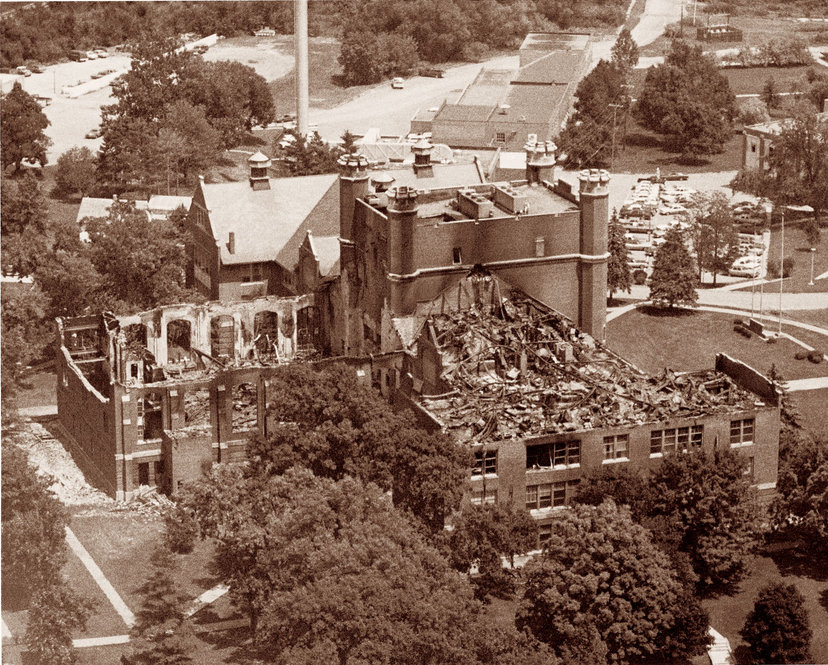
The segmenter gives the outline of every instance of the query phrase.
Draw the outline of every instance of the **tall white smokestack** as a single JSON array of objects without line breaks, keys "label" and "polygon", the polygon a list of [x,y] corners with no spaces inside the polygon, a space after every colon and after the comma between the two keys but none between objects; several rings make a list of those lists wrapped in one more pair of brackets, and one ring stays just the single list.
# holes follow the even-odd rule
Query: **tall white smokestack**
[{"label": "tall white smokestack", "polygon": [[294,40],[296,75],[297,125],[298,132],[303,136],[307,136],[308,130],[309,97],[308,40],[308,0],[294,0]]}]

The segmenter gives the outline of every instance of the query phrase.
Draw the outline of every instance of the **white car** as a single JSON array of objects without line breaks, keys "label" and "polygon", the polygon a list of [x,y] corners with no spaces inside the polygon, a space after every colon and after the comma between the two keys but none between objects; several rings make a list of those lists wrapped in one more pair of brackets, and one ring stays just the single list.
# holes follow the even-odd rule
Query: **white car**
[{"label": "white car", "polygon": [[392,79],[391,83],[391,87],[394,89],[403,89],[404,87],[404,79],[400,77],[396,77]]},{"label": "white car", "polygon": [[625,234],[624,241],[627,249],[634,250],[644,250],[651,246],[648,237],[640,234]]},{"label": "white car", "polygon": [[761,261],[758,257],[750,256],[744,256],[735,260],[727,273],[732,276],[743,277],[758,277],[761,272]]},{"label": "white car", "polygon": [[98,58],[98,54],[94,51],[87,51],[86,54],[87,59],[90,60],[96,59]]},{"label": "white car", "polygon": [[686,208],[678,205],[668,204],[664,204],[659,209],[659,213],[663,215],[676,215],[686,213]]}]

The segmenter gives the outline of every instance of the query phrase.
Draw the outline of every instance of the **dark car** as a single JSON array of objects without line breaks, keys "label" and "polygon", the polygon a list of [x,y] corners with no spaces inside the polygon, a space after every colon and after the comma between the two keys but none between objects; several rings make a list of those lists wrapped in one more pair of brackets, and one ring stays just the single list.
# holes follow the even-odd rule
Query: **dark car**
[{"label": "dark car", "polygon": [[45,71],[43,66],[37,63],[33,63],[27,66],[32,73],[42,73]]},{"label": "dark car", "polygon": [[86,140],[87,139],[95,139],[99,138],[102,134],[102,132],[100,128],[95,128],[91,130],[85,135]]},{"label": "dark car", "polygon": [[419,70],[419,75],[426,77],[443,78],[445,74],[445,70],[441,68],[435,67],[431,67],[427,68],[423,68]]}]

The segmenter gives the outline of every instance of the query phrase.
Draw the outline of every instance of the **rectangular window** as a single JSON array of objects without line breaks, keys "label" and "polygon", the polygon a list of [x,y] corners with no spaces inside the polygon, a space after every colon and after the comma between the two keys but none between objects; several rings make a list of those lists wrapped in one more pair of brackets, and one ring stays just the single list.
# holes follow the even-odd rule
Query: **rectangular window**
[{"label": "rectangular window", "polygon": [[538,536],[539,544],[542,546],[551,539],[552,531],[552,524],[545,524],[538,527]]},{"label": "rectangular window", "polygon": [[744,419],[731,421],[730,428],[730,445],[733,447],[738,446],[751,445],[754,441],[754,418]]},{"label": "rectangular window", "polygon": [[527,446],[526,469],[532,469],[551,468],[554,466],[567,466],[580,464],[580,440],[574,440],[546,444]]},{"label": "rectangular window", "polygon": [[497,474],[497,451],[480,451],[475,453],[475,465],[471,475],[478,476],[486,474]]},{"label": "rectangular window", "polygon": [[497,501],[497,489],[484,489],[482,488],[473,490],[471,499],[471,503],[475,505],[490,504],[495,504]]},{"label": "rectangular window", "polygon": [[579,480],[572,480],[568,481],[562,481],[526,486],[526,509],[533,510],[554,507],[561,507],[567,505],[571,501],[578,484]]},{"label": "rectangular window", "polygon": [[703,435],[703,425],[696,425],[687,427],[671,428],[663,430],[655,430],[651,432],[650,455],[656,455],[660,454],[664,455],[678,451],[687,451],[693,449],[697,449],[701,447]]},{"label": "rectangular window", "polygon": [[506,139],[506,135],[505,132],[496,132],[496,142],[501,143],[505,143]]},{"label": "rectangular window", "polygon": [[751,152],[755,153],[756,151],[756,146],[757,145],[753,144],[751,146]]},{"label": "rectangular window", "polygon": [[545,237],[537,237],[535,240],[535,253],[536,257],[541,257],[545,256]]},{"label": "rectangular window", "polygon": [[461,248],[459,247],[454,247],[452,251],[452,258],[453,264],[457,265],[462,263]]},{"label": "rectangular window", "polygon": [[619,459],[624,459],[628,458],[628,448],[629,438],[628,434],[618,434],[620,435],[607,436],[603,438],[604,446],[604,460]]}]

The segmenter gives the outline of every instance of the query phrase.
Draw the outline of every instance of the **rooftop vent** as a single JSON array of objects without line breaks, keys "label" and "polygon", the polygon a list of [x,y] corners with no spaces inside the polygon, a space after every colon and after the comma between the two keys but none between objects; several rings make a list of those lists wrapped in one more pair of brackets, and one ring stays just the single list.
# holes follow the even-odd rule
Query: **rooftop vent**
[{"label": "rooftop vent", "polygon": [[484,195],[472,190],[460,190],[457,195],[457,199],[459,210],[465,215],[470,218],[476,219],[485,218],[492,216],[494,208],[493,202]]},{"label": "rooftop vent", "polygon": [[525,194],[518,191],[508,184],[495,185],[493,191],[494,203],[512,214],[518,214],[528,212],[528,200]]},{"label": "rooftop vent", "polygon": [[270,190],[270,185],[268,171],[271,165],[271,160],[261,152],[257,152],[248,159],[250,171],[249,181],[252,189],[257,190]]}]

